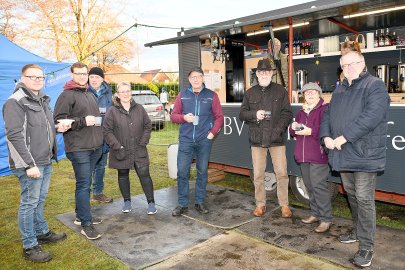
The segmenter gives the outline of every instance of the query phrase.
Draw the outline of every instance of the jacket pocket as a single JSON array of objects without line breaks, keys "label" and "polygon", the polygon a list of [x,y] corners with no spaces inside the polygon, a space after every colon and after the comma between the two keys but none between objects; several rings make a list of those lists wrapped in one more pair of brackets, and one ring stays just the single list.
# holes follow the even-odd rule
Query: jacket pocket
[{"label": "jacket pocket", "polygon": [[260,100],[249,100],[249,106],[250,110],[259,110],[260,108],[259,109],[260,104]]},{"label": "jacket pocket", "polygon": [[135,154],[136,158],[146,158],[148,154],[147,151],[147,147],[145,146],[138,145],[136,149]]},{"label": "jacket pocket", "polygon": [[117,160],[120,161],[124,160],[126,157],[126,149],[122,147],[123,148],[117,149],[119,150],[114,150],[114,154]]}]

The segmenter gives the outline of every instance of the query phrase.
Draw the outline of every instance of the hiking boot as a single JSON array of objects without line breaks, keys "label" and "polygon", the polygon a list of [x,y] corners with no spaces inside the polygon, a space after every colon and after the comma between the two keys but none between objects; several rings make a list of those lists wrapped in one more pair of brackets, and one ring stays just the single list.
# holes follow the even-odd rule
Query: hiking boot
[{"label": "hiking boot", "polygon": [[352,231],[350,234],[346,234],[342,235],[339,236],[338,239],[341,243],[345,243],[345,244],[357,242],[358,240],[356,236]]},{"label": "hiking boot", "polygon": [[172,216],[179,216],[183,214],[188,212],[188,207],[184,207],[178,206],[172,211]]},{"label": "hiking boot", "polygon": [[332,222],[321,222],[317,228],[316,227],[315,232],[319,233],[323,233],[328,231],[330,228],[332,224]]},{"label": "hiking boot", "polygon": [[108,197],[104,194],[100,194],[98,195],[93,195],[92,200],[92,202],[108,203],[112,203],[113,202],[113,198],[109,197]]},{"label": "hiking boot", "polygon": [[66,233],[62,232],[62,233],[57,234],[50,230],[48,233],[41,235],[37,236],[37,239],[40,245],[41,244],[54,243],[65,240],[67,238]]},{"label": "hiking boot", "polygon": [[198,212],[202,214],[206,214],[210,212],[209,211],[207,207],[202,203],[200,204],[195,204],[195,208]]},{"label": "hiking boot", "polygon": [[257,206],[253,212],[252,214],[257,217],[260,217],[264,215],[266,211],[266,206]]},{"label": "hiking boot", "polygon": [[96,230],[92,224],[88,226],[82,226],[81,234],[82,234],[87,237],[86,238],[90,240],[94,240],[100,238],[101,236],[101,234]]},{"label": "hiking boot", "polygon": [[31,248],[25,249],[23,249],[23,257],[28,260],[35,262],[46,262],[51,260],[52,259],[52,255],[46,251],[43,251],[39,245],[38,245]]},{"label": "hiking boot", "polygon": [[131,205],[131,201],[124,201],[124,204],[122,210],[123,213],[130,213],[128,212],[132,211]]},{"label": "hiking boot", "polygon": [[290,218],[292,215],[292,213],[288,205],[283,205],[281,208],[282,217],[285,218]]},{"label": "hiking boot", "polygon": [[[93,217],[92,219],[92,223],[93,225],[97,225],[101,223],[102,223],[102,219],[101,218]],[[81,224],[81,220],[78,218],[77,218],[74,220],[74,224],[80,226]]]},{"label": "hiking boot", "polygon": [[363,250],[359,250],[354,256],[354,258],[350,261],[355,265],[361,267],[366,267],[370,266],[373,258],[373,252],[372,250],[368,250],[362,249]]},{"label": "hiking boot", "polygon": [[153,215],[153,214],[157,213],[157,210],[155,206],[155,203],[149,203],[148,206],[147,214],[149,215]]},{"label": "hiking boot", "polygon": [[305,219],[300,220],[305,224],[311,224],[315,223],[319,221],[319,218],[311,215],[311,216]]}]

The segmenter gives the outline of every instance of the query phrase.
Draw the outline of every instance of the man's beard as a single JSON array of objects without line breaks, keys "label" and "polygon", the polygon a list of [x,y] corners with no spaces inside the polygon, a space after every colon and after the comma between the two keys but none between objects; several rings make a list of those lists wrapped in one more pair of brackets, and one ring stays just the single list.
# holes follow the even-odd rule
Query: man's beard
[{"label": "man's beard", "polygon": [[262,87],[266,87],[270,85],[272,77],[271,79],[270,75],[269,77],[263,78],[258,78],[259,85]]}]

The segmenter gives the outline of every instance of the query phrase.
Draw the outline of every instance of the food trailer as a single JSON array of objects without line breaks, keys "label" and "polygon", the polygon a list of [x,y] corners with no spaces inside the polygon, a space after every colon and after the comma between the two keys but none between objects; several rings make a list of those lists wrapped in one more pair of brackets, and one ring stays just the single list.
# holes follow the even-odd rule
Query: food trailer
[{"label": "food trailer", "polygon": [[[218,23],[204,27],[177,33],[177,37],[146,44],[145,46],[153,46],[178,43],[179,55],[180,88],[188,86],[187,72],[192,66],[201,66],[205,74],[205,83],[208,88],[217,92],[220,98],[225,116],[225,123],[220,135],[214,142],[209,165],[231,172],[247,175],[251,174],[252,166],[247,124],[239,120],[238,115],[245,91],[255,84],[255,68],[259,60],[267,56],[267,42],[274,35],[282,42],[281,50],[289,56],[289,95],[292,102],[292,83],[293,75],[298,80],[298,90],[305,82],[317,82],[325,92],[323,96],[325,101],[329,101],[338,82],[337,70],[339,66],[340,50],[340,43],[346,40],[357,40],[361,45],[368,71],[383,80],[391,98],[390,115],[388,124],[387,147],[387,169],[378,176],[376,198],[378,200],[405,205],[405,95],[405,65],[402,61],[405,46],[405,1],[327,1],[315,1]],[[287,137],[287,157],[291,188],[298,199],[304,200],[308,198],[300,173],[299,167],[294,160],[294,138]],[[266,178],[266,188],[270,193],[276,189],[276,183],[270,159],[268,159]],[[332,173],[329,179],[332,194],[336,193],[340,180],[338,174]],[[303,104],[292,103],[294,116]]]}]

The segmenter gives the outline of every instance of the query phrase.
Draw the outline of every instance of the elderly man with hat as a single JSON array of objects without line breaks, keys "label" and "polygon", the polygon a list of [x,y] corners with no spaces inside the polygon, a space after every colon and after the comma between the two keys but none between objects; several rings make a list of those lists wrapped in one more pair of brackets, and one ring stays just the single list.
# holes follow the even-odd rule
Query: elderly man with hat
[{"label": "elderly man with hat", "polygon": [[[104,119],[105,114],[108,108],[112,106],[112,90],[110,86],[106,83],[104,79],[105,77],[104,72],[101,68],[97,67],[92,67],[89,72],[89,89],[96,97],[102,119]],[[102,155],[96,164],[95,170],[92,175],[92,194],[93,192],[92,201],[105,203],[109,203],[113,202],[113,198],[109,197],[104,194],[104,185],[105,167],[107,163],[109,148],[104,140],[102,150]]]},{"label": "elderly man with hat", "polygon": [[296,115],[295,120],[291,125],[289,130],[292,137],[296,137],[295,151],[294,154],[296,162],[300,164],[301,172],[309,197],[311,212],[310,216],[302,220],[303,223],[307,224],[320,223],[315,229],[315,232],[320,233],[327,232],[332,224],[332,209],[328,183],[327,181],[330,171],[327,154],[323,147],[320,144],[320,126],[324,112],[327,108],[327,105],[321,97],[322,91],[318,84],[311,82],[304,85],[301,90],[305,99],[302,109]]},{"label": "elderly man with hat", "polygon": [[252,214],[259,217],[264,215],[266,211],[266,192],[264,182],[264,177],[266,168],[268,151],[270,153],[274,170],[277,180],[277,195],[279,204],[281,208],[282,217],[288,218],[293,215],[288,205],[288,180],[286,154],[285,137],[288,126],[292,119],[292,112],[287,91],[279,84],[272,82],[274,67],[268,59],[263,59],[258,62],[256,73],[259,83],[246,91],[239,115],[240,120],[246,122],[249,126],[249,140],[251,149],[254,177],[256,208]]}]

